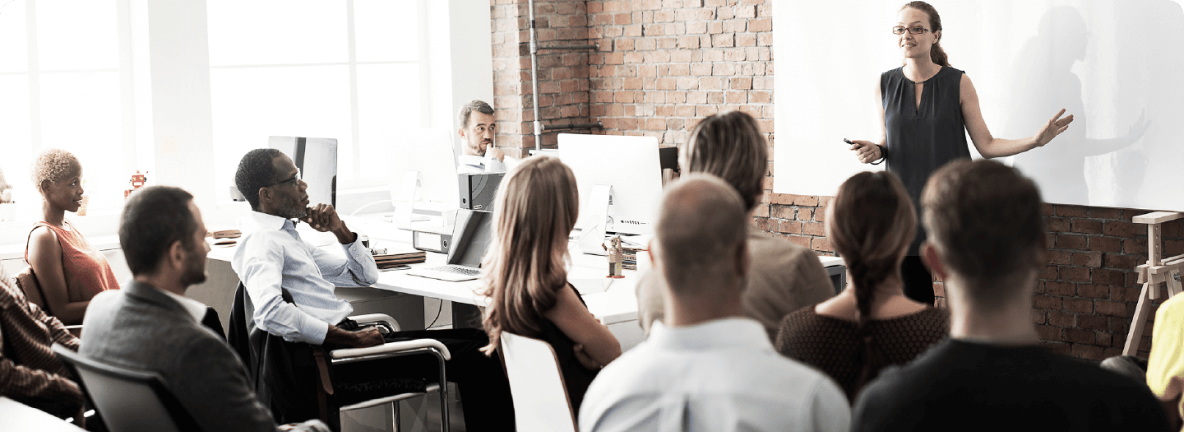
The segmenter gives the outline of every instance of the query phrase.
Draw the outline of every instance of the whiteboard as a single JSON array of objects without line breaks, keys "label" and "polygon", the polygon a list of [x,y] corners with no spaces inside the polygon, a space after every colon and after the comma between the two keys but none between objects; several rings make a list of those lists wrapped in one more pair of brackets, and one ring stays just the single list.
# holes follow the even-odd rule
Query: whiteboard
[{"label": "whiteboard", "polygon": [[[952,67],[966,71],[978,93],[984,119],[995,138],[1021,138],[1030,136],[1062,107],[1076,117],[1069,129],[1045,147],[999,161],[1015,166],[1038,182],[1046,202],[1079,205],[1184,211],[1184,13],[1179,2],[1171,0],[1089,0],[1067,1],[1031,0],[931,0],[940,14],[943,28],[941,40]],[[859,163],[842,138],[877,140],[880,103],[875,92],[881,73],[902,65],[896,37],[891,32],[904,1],[852,0],[821,2],[774,0],[775,120],[774,193],[833,196],[841,182],[857,172],[884,168]],[[981,158],[967,136],[972,156]]]}]

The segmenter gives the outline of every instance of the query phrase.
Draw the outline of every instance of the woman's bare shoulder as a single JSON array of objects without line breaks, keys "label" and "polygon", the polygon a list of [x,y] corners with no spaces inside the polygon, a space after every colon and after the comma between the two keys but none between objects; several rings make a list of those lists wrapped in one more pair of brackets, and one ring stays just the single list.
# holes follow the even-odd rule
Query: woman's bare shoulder
[{"label": "woman's bare shoulder", "polygon": [[36,248],[48,248],[52,249],[56,248],[60,249],[56,233],[52,230],[42,224],[33,228],[30,232],[28,245],[30,249]]}]

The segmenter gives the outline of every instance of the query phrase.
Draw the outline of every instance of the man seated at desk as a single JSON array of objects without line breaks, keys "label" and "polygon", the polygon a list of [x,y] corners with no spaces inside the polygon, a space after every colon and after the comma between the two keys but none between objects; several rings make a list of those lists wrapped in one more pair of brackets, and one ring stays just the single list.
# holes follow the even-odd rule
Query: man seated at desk
[{"label": "man seated at desk", "polygon": [[504,173],[518,164],[516,159],[507,157],[494,143],[497,128],[492,107],[484,101],[474,100],[461,107],[458,117],[460,126],[458,133],[462,139],[462,154],[458,157],[457,172],[461,174]]},{"label": "man seated at desk", "polygon": [[[256,149],[247,153],[240,162],[235,178],[236,186],[253,208],[231,264],[255,307],[253,321],[259,328],[290,341],[336,348],[377,346],[389,341],[426,338],[439,340],[447,346],[453,357],[447,363],[449,381],[456,383],[464,401],[479,402],[464,406],[467,430],[479,430],[483,425],[496,430],[514,423],[499,424],[513,408],[509,401],[509,388],[499,362],[480,353],[479,348],[488,344],[488,337],[480,329],[464,329],[399,332],[385,337],[374,327],[353,331],[345,329],[358,325],[347,318],[354,310],[349,303],[334,296],[335,286],[370,286],[378,281],[379,271],[369,250],[361,244],[330,205],[322,204],[310,208],[306,184],[291,159],[276,149]],[[336,399],[343,405],[381,395],[373,393],[395,389],[409,390],[417,379],[420,385],[438,372],[435,360],[422,356],[411,356],[349,364],[346,368],[335,367],[334,387]],[[304,242],[296,231],[294,219],[306,222],[315,230],[333,233],[344,250],[343,257]],[[293,303],[285,303],[281,294],[284,288],[290,293]]]},{"label": "man seated at desk", "polygon": [[[373,257],[341,219],[331,205],[321,204],[310,208],[307,186],[291,159],[277,149],[256,149],[247,153],[240,162],[235,179],[237,187],[252,207],[243,230],[244,234],[231,263],[255,306],[254,322],[261,328],[288,341],[316,345],[329,344],[352,347],[365,347],[383,344],[382,335],[374,328],[351,332],[338,327],[353,311],[349,303],[338,299],[334,293],[336,286],[369,286],[377,281],[379,272]],[[344,257],[305,243],[297,232],[292,218],[302,220],[318,231],[333,233],[344,250]],[[295,304],[285,303],[281,297],[281,286],[289,291]]]}]

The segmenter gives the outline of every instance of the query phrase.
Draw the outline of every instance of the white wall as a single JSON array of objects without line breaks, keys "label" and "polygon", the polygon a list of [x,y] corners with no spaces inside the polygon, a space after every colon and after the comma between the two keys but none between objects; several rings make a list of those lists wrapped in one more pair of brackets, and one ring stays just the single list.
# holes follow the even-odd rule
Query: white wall
[{"label": "white wall", "polygon": [[[1178,75],[1184,68],[1184,14],[1179,3],[1167,0],[1023,0],[1001,1],[933,0],[944,27],[941,41],[953,67],[966,71],[978,92],[984,119],[996,138],[1028,138],[1061,107],[1076,117],[1069,130],[1045,147],[1006,160],[1036,179],[1047,202],[1096,206],[1184,210],[1184,193],[1169,185],[1184,184],[1184,153],[1181,149],[1179,119],[1184,117],[1184,82]],[[901,66],[897,37],[890,32],[902,2],[859,0],[822,3],[776,0],[773,8],[776,103],[774,192],[832,196],[841,182],[858,171],[883,168],[859,164],[842,138],[876,140],[879,102],[874,96],[880,73]]]},{"label": "white wall", "polygon": [[[463,104],[476,99],[494,104],[492,53],[492,23],[489,2],[482,0],[450,0],[446,1],[431,1],[429,14],[432,18],[430,50],[434,53],[447,53],[447,56],[432,54],[430,62],[433,80],[432,85],[436,96],[433,101],[431,129],[446,128],[455,132],[460,126],[455,117]],[[454,151],[459,152],[460,138],[454,133]]]}]

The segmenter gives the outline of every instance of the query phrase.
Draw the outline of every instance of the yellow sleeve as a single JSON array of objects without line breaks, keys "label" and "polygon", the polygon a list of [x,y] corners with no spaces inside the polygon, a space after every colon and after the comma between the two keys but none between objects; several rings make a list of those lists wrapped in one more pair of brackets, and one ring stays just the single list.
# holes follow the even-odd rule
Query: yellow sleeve
[{"label": "yellow sleeve", "polygon": [[[1172,377],[1184,377],[1184,295],[1178,295],[1167,301],[1161,305],[1155,315],[1152,339],[1152,345],[1149,357],[1146,378],[1148,386],[1156,396],[1163,397]],[[1184,406],[1181,406],[1181,414],[1184,415]]]}]

